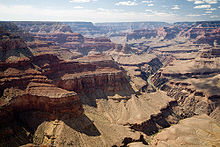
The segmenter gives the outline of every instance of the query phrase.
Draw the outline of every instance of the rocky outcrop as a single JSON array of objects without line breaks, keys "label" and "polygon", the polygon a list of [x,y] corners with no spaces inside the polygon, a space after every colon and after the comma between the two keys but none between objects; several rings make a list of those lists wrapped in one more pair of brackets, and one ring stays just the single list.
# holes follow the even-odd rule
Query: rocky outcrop
[{"label": "rocky outcrop", "polygon": [[[22,61],[6,62],[0,63],[1,70],[0,73],[0,88],[1,86],[0,95],[0,114],[1,120],[5,120],[0,122],[0,132],[1,136],[0,145],[6,146],[10,144],[14,144],[15,146],[30,142],[32,137],[30,130],[34,130],[38,127],[33,122],[40,122],[31,120],[51,120],[76,117],[81,116],[83,112],[82,106],[78,96],[75,92],[62,89],[57,87],[44,75],[39,67],[37,67],[33,61],[35,61],[34,57],[30,57],[30,59],[20,60]],[[27,121],[21,113],[29,112],[31,116]],[[30,128],[29,132],[28,130],[23,128]],[[7,127],[9,131],[5,130]]]},{"label": "rocky outcrop", "polygon": [[[48,118],[52,120],[63,117],[65,113],[67,118],[80,116],[83,112],[83,110],[79,101],[79,99],[76,93],[67,91],[56,87],[53,85],[48,84],[34,83],[33,82],[29,84],[28,85],[27,89],[23,92],[18,89],[8,88],[4,90],[3,94],[2,103],[6,103],[5,104],[1,104],[1,115],[7,115],[3,113],[6,112],[16,113],[28,111],[38,111],[43,112],[43,116],[36,116],[41,118],[43,117]],[[20,94],[15,94],[17,90]],[[8,97],[8,95],[13,95],[12,97]]]},{"label": "rocky outcrop", "polygon": [[[48,66],[43,66],[42,69],[44,70],[44,74],[48,76],[53,82],[53,83],[59,87],[79,93],[85,92],[86,93],[92,93],[95,89],[99,89],[104,91],[105,93],[112,92],[116,92],[124,89],[127,85],[128,81],[127,81],[125,72],[119,68],[117,64],[108,56],[98,55],[94,55],[92,56],[84,57],[76,59],[70,62],[60,62],[59,64],[53,63]],[[60,72],[55,72],[55,71],[59,71]]]},{"label": "rocky outcrop", "polygon": [[73,115],[77,114],[81,114],[83,112],[80,104],[79,99],[76,93],[65,90],[57,87],[51,84],[51,80],[50,80],[42,73],[41,69],[34,66],[35,62],[41,57],[33,57],[29,60],[12,63],[7,63],[1,64],[2,71],[1,72],[1,82],[0,84],[2,88],[1,91],[1,112],[9,112],[13,113],[18,111],[26,111],[30,110],[41,111],[47,113],[47,112],[52,115],[54,114],[54,117],[63,115],[64,112],[68,112],[73,114]]}]

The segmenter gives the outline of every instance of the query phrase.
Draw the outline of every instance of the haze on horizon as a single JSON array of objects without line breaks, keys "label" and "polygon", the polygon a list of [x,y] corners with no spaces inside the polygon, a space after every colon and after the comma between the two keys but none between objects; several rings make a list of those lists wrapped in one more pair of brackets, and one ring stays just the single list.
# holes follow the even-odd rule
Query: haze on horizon
[{"label": "haze on horizon", "polygon": [[42,0],[0,0],[0,11],[1,9],[0,18],[1,21],[79,21],[102,22],[124,22],[147,21],[163,21],[167,22],[188,21],[203,21],[220,20],[220,9],[219,0],[114,0],[110,1],[106,0]]}]

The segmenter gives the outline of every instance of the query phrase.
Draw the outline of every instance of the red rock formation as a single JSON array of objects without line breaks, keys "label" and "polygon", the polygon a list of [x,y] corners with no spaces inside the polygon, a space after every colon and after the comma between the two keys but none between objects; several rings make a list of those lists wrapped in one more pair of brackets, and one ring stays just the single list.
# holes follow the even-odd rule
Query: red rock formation
[{"label": "red rock formation", "polygon": [[127,81],[126,76],[124,71],[120,69],[116,63],[108,56],[98,55],[90,56],[76,59],[68,62],[64,61],[59,61],[55,56],[51,55],[47,55],[41,56],[35,57],[37,58],[31,61],[40,66],[43,71],[43,74],[47,76],[56,85],[64,89],[74,91],[78,93],[84,92],[87,93],[92,89],[100,89],[106,92],[116,92],[124,89],[127,85]]},{"label": "red rock formation", "polygon": [[1,79],[0,84],[2,88],[1,91],[2,95],[1,100],[1,111],[13,112],[22,111],[35,110],[39,111],[46,112],[53,114],[56,116],[61,116],[65,113],[68,112],[76,116],[83,112],[77,94],[73,92],[67,91],[63,89],[55,87],[55,86],[50,84],[51,82],[39,69],[33,68],[33,64],[36,60],[40,59],[40,55],[35,58],[33,56],[31,60],[22,61],[14,63],[9,63],[1,64]]},{"label": "red rock formation", "polygon": [[45,112],[60,116],[65,112],[74,116],[77,116],[83,112],[77,94],[72,91],[90,93],[96,89],[100,89],[106,92],[114,92],[122,90],[127,86],[127,80],[124,73],[110,57],[99,55],[76,59],[76,60],[68,62],[59,60],[55,55],[47,54],[43,54],[42,55],[38,55],[25,60],[11,63],[3,62],[5,63],[0,64],[2,70],[1,73],[1,79],[0,84],[2,88],[1,93],[2,93],[1,104],[1,110],[11,112],[34,110]]}]

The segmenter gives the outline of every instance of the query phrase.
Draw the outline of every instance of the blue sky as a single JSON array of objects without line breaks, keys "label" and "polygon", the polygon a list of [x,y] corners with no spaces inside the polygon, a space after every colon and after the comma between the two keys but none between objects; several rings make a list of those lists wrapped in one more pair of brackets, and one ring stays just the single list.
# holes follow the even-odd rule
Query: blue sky
[{"label": "blue sky", "polygon": [[142,21],[164,21],[168,22],[187,21],[219,20],[220,20],[220,4],[219,0],[127,0],[72,0],[0,0],[0,20],[21,20],[56,21],[81,21],[102,22],[120,22],[127,21],[125,22]]}]

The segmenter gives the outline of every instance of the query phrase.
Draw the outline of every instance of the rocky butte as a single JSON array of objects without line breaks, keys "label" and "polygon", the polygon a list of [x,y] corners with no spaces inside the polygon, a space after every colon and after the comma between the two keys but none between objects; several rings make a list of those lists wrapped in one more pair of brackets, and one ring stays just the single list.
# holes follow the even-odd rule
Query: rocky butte
[{"label": "rocky butte", "polygon": [[220,146],[220,67],[219,22],[180,22],[172,24],[157,22],[107,23],[93,24],[89,22],[24,22],[0,22],[0,146],[84,146],[92,147],[97,146],[131,147],[140,146],[174,146],[178,145],[189,146],[210,146],[215,147]]}]

